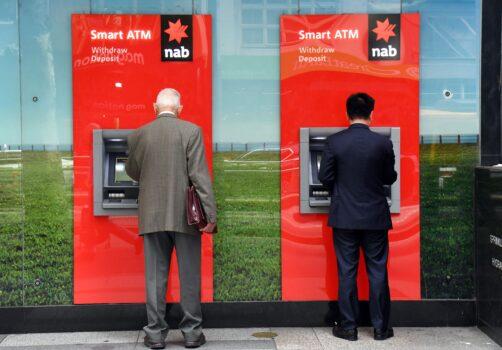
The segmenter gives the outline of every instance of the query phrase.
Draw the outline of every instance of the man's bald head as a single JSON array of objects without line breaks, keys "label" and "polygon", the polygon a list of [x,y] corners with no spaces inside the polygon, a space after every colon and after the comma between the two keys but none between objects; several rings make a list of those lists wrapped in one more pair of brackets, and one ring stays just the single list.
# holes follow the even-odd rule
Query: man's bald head
[{"label": "man's bald head", "polygon": [[169,112],[173,113],[177,116],[181,112],[182,108],[181,101],[181,97],[180,93],[176,90],[171,88],[165,88],[158,93],[156,101],[153,105],[157,115],[163,112]]}]

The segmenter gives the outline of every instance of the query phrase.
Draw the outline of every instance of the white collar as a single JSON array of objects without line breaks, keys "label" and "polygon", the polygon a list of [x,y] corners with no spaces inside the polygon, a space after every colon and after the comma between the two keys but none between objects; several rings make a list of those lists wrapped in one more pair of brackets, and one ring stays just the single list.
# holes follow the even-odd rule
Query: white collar
[{"label": "white collar", "polygon": [[168,116],[176,117],[176,114],[173,112],[169,111],[165,111],[160,113],[156,116],[158,117],[165,116],[163,115]]}]

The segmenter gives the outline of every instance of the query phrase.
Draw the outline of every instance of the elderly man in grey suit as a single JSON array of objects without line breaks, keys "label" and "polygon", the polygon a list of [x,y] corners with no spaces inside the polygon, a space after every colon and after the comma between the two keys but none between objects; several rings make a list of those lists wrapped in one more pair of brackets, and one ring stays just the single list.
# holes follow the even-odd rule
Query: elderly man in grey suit
[{"label": "elderly man in grey suit", "polygon": [[[175,89],[163,89],[158,95],[154,106],[157,116],[155,120],[133,132],[128,139],[129,155],[126,167],[127,174],[139,183],[139,229],[144,238],[145,271],[146,283],[146,304],[148,323],[144,328],[146,335],[144,342],[146,346],[152,349],[164,349],[169,325],[165,322],[167,281],[172,251],[175,246],[178,260],[181,289],[181,305],[183,317],[179,325],[185,339],[185,347],[192,348],[199,347],[205,343],[205,338],[201,327],[202,317],[200,301],[201,261],[201,231],[212,233],[216,225],[216,206],[206,160],[201,129],[196,125],[178,118],[181,111],[180,95]],[[207,226],[200,230],[194,226],[188,225],[186,211],[186,190],[190,179],[199,195],[208,220]]]}]

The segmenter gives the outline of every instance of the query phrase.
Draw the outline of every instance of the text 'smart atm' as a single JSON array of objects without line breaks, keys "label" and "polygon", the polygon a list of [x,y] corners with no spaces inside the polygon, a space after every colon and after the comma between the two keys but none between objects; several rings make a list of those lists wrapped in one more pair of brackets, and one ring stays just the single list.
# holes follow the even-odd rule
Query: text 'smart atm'
[{"label": "text 'smart atm'", "polygon": [[[316,128],[300,128],[300,213],[304,214],[309,213],[328,213],[331,199],[331,189],[325,188],[318,178],[322,156],[327,140],[329,136],[345,129],[342,127],[318,127]],[[400,213],[400,127],[375,127],[370,129],[388,138],[392,141],[394,148],[396,162],[395,169],[398,174],[398,178],[392,186],[384,186],[391,213]]]}]

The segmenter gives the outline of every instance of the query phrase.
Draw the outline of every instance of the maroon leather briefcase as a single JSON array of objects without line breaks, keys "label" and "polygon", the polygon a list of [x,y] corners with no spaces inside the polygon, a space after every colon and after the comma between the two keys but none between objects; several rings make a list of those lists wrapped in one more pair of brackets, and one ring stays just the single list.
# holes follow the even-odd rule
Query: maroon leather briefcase
[{"label": "maroon leather briefcase", "polygon": [[208,224],[201,202],[200,198],[196,191],[195,187],[191,183],[187,188],[187,203],[186,207],[188,224],[191,225],[196,225],[200,229],[204,228]]}]

